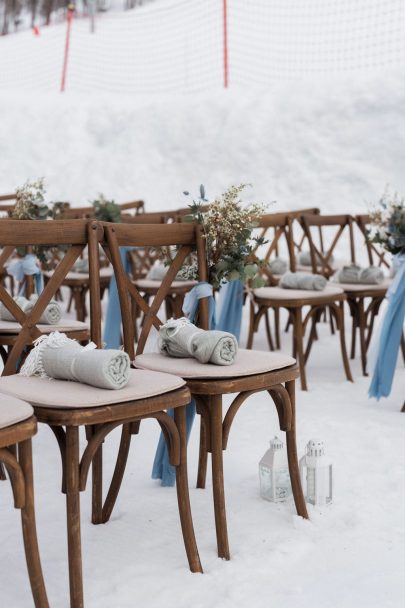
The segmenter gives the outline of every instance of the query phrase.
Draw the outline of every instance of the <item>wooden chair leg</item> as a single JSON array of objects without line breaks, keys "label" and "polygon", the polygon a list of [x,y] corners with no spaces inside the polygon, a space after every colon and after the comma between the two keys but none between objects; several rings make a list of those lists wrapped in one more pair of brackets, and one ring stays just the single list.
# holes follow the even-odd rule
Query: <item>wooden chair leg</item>
[{"label": "wooden chair leg", "polygon": [[7,478],[5,468],[3,464],[3,463],[0,462],[0,481],[5,481]]},{"label": "wooden chair leg", "polygon": [[276,350],[280,350],[281,346],[280,327],[280,307],[279,309],[278,307],[274,309],[275,325],[275,332]]},{"label": "wooden chair leg", "polygon": [[305,362],[305,358],[303,342],[304,338],[304,331],[302,319],[302,311],[301,307],[297,307],[297,308],[291,311],[293,318],[294,335],[293,336],[295,357],[297,358],[300,370],[301,386],[302,390],[308,390],[306,375]]},{"label": "wooden chair leg", "polygon": [[117,499],[122,482],[126,467],[131,441],[131,424],[124,424],[122,428],[122,433],[118,455],[112,479],[102,511],[102,523],[107,523],[110,518]]},{"label": "wooden chair leg", "polygon": [[295,379],[286,383],[286,389],[290,399],[292,414],[292,420],[290,430],[286,432],[287,451],[288,461],[291,483],[297,514],[304,518],[309,519],[305,499],[302,488],[298,461],[296,441],[295,416]]},{"label": "wooden chair leg", "polygon": [[366,325],[366,318],[364,308],[364,298],[359,298],[358,306],[359,318],[359,333],[360,347],[362,370],[363,376],[368,376],[366,369],[367,365],[367,356],[366,333],[367,328]]},{"label": "wooden chair leg", "polygon": [[186,406],[175,408],[174,413],[174,419],[179,432],[180,446],[180,462],[176,469],[176,484],[179,512],[184,542],[191,572],[198,572],[202,573],[202,568],[199,556],[193,525],[189,495],[189,491],[187,469],[187,445],[186,422]]},{"label": "wooden chair leg", "polygon": [[266,332],[269,349],[274,352],[274,346],[269,316],[269,309],[267,309],[265,315],[265,322]]},{"label": "wooden chair leg", "polygon": [[102,510],[102,505],[103,497],[102,493],[103,487],[103,446],[100,444],[92,463],[92,523],[96,525],[102,523],[103,523]]},{"label": "wooden chair leg", "polygon": [[251,349],[253,345],[254,333],[255,310],[255,308],[254,303],[250,300],[250,308],[249,325],[248,336],[246,348]]},{"label": "wooden chair leg", "polygon": [[81,543],[80,510],[79,475],[79,431],[78,427],[66,427],[66,493],[67,515],[67,529],[69,568],[70,598],[70,608],[84,608],[82,568]]},{"label": "wooden chair leg", "polygon": [[201,489],[205,489],[206,485],[206,480],[208,457],[208,452],[207,431],[206,424],[204,416],[201,415],[200,420],[200,434],[199,453],[198,468],[196,488]]},{"label": "wooden chair leg", "polygon": [[346,346],[344,326],[344,302],[340,302],[335,308],[336,319],[340,337],[340,342],[342,359],[345,373],[348,381],[353,382],[353,378],[351,372]]},{"label": "wooden chair leg", "polygon": [[219,557],[229,560],[230,556],[227,529],[225,501],[223,466],[222,420],[222,395],[215,395],[210,397],[210,421],[211,443],[212,477],[215,519],[218,553]]},{"label": "wooden chair leg", "polygon": [[356,339],[357,335],[358,319],[357,302],[353,302],[351,307],[352,311],[352,328],[351,343],[351,347],[350,358],[354,360],[356,353]]},{"label": "wooden chair leg", "polygon": [[27,566],[34,602],[36,608],[49,608],[40,560],[36,529],[34,502],[33,473],[32,460],[32,445],[30,439],[19,444],[19,463],[24,474],[25,486],[25,504],[21,511],[22,529],[23,533],[25,553]]}]

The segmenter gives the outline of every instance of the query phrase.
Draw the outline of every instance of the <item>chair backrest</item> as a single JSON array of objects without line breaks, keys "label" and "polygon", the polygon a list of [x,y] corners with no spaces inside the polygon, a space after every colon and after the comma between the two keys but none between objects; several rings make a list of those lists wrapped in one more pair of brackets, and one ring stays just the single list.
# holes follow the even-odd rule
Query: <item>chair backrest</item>
[{"label": "chair backrest", "polygon": [[119,206],[122,212],[126,212],[133,211],[135,215],[141,214],[145,212],[145,204],[143,200],[136,200],[124,203],[120,203]]},{"label": "chair backrest", "polygon": [[62,214],[64,220],[93,219],[95,218],[95,210],[93,206],[87,207],[79,207],[73,208],[75,207],[64,208]]},{"label": "chair backrest", "polygon": [[[135,356],[134,341],[135,334],[131,312],[130,299],[132,298],[144,315],[143,323],[136,350],[137,355],[142,353],[150,331],[152,327],[159,328],[162,323],[159,317],[159,311],[177,274],[191,254],[196,255],[199,281],[207,281],[207,271],[205,245],[200,226],[193,224],[181,224],[177,223],[160,225],[134,224],[118,224],[104,223],[104,238],[102,245],[114,268],[120,302],[123,327],[124,347],[132,360]],[[147,248],[175,248],[175,253],[168,266],[168,270],[151,304],[147,303],[124,270],[120,254],[120,247]],[[207,300],[201,300],[199,311],[199,325],[204,328],[208,328],[208,304]]]},{"label": "chair backrest", "polygon": [[21,220],[1,220],[0,225],[0,243],[4,246],[0,258],[0,272],[16,250],[22,251],[35,250],[35,246],[63,246],[64,252],[61,257],[34,306],[31,313],[27,315],[15,302],[4,286],[0,284],[0,301],[12,315],[21,326],[20,333],[13,343],[5,364],[3,375],[15,373],[17,365],[23,354],[24,348],[43,334],[38,328],[39,320],[49,303],[55,296],[63,281],[75,262],[80,256],[86,246],[88,246],[89,256],[90,279],[91,335],[93,341],[99,346],[101,345],[101,316],[98,245],[102,235],[102,226],[96,222],[60,220],[39,221]]},{"label": "chair backrest", "polygon": [[0,202],[11,201],[15,200],[16,198],[16,194],[14,193],[12,194],[10,194],[0,195]]},{"label": "chair backrest", "polygon": [[354,217],[355,224],[359,229],[364,240],[364,244],[366,248],[367,252],[368,260],[370,265],[374,265],[380,267],[384,266],[390,270],[391,265],[387,257],[387,251],[375,244],[370,242],[367,236],[367,228],[370,223],[370,216],[367,214],[361,214]]},{"label": "chair backrest", "polygon": [[[326,215],[309,214],[301,216],[301,224],[309,244],[312,272],[325,275],[327,277],[334,275],[335,269],[333,266],[333,258],[343,239],[343,235],[347,233],[349,238],[350,262],[355,263],[356,259],[353,232],[353,221],[351,215],[346,214],[336,215]],[[328,229],[328,234],[326,234],[326,229]]]},{"label": "chair backrest", "polygon": [[[269,242],[262,246],[258,245],[254,252],[254,260],[261,260],[267,263],[263,267],[262,272],[269,280],[272,284],[272,275],[268,268],[268,265],[273,255],[278,256],[280,253],[280,246],[284,240],[289,261],[289,266],[291,271],[295,271],[296,264],[294,252],[293,223],[293,218],[288,212],[281,213],[266,214],[260,217],[259,236],[265,239]],[[262,255],[261,250],[263,246],[265,249]]]}]

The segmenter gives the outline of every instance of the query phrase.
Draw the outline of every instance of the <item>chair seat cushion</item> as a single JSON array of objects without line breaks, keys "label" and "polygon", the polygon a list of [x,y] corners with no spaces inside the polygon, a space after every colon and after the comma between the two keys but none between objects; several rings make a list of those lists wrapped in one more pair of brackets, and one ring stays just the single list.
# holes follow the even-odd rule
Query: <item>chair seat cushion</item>
[{"label": "chair seat cushion", "polygon": [[328,285],[323,291],[287,289],[279,287],[264,287],[253,290],[255,298],[267,300],[271,299],[278,300],[295,300],[327,298],[340,295],[345,292],[341,286],[334,286]]},{"label": "chair seat cushion", "polygon": [[384,281],[378,284],[354,283],[343,283],[331,281],[331,285],[341,287],[344,291],[353,292],[357,292],[368,291],[366,292],[375,291],[377,292],[382,291],[386,291],[389,287],[393,279],[386,278]]},{"label": "chair seat cushion", "polygon": [[18,375],[5,376],[0,378],[0,392],[24,399],[35,406],[70,409],[96,407],[144,399],[166,393],[182,387],[185,383],[181,378],[165,373],[158,373],[140,370],[130,370],[130,381],[124,388],[117,390],[102,389],[75,382],[35,377],[25,377]]},{"label": "chair seat cushion", "polygon": [[33,409],[31,405],[25,401],[6,394],[0,393],[0,429],[8,427],[27,419],[33,415]]},{"label": "chair seat cushion", "polygon": [[158,353],[154,353],[138,355],[135,360],[135,364],[137,368],[146,369],[157,371],[163,371],[180,376],[184,378],[227,378],[247,376],[263,373],[280,369],[293,365],[296,361],[291,357],[283,354],[263,351],[239,349],[234,365],[220,366],[208,363],[204,365],[193,358],[177,358],[171,357]]},{"label": "chair seat cushion", "polygon": [[[78,321],[71,319],[62,319],[57,325],[38,324],[37,326],[40,331],[46,334],[56,331],[62,332],[77,331],[84,331],[89,330],[89,324],[84,322]],[[21,331],[21,326],[18,322],[12,321],[6,321],[0,320],[0,334],[17,334]]]},{"label": "chair seat cushion", "polygon": [[[145,279],[139,279],[134,282],[136,286],[139,290],[146,289],[157,289],[161,286],[161,281],[157,280]],[[178,280],[171,283],[170,287],[174,289],[179,289],[183,288],[188,290],[195,286],[198,282],[192,280],[188,281],[178,281]]]}]

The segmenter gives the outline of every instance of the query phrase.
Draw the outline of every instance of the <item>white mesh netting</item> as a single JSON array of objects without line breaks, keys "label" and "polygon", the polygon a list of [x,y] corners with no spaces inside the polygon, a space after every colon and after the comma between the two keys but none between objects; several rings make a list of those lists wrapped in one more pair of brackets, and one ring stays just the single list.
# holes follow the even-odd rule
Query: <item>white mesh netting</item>
[{"label": "white mesh netting", "polygon": [[[405,2],[398,0],[228,0],[228,25],[229,85],[268,88],[273,81],[324,75],[336,75],[359,71],[364,72],[402,66],[405,62]],[[97,17],[95,34],[90,33],[89,19],[75,17],[72,27],[66,86],[66,90],[81,92],[107,92],[137,94],[172,92],[200,92],[222,88],[224,81],[224,55],[223,0],[167,0],[129,11],[107,14]],[[22,90],[57,91],[60,87],[65,43],[66,23],[41,28],[40,36],[35,36],[29,31],[0,38],[0,91]]]}]

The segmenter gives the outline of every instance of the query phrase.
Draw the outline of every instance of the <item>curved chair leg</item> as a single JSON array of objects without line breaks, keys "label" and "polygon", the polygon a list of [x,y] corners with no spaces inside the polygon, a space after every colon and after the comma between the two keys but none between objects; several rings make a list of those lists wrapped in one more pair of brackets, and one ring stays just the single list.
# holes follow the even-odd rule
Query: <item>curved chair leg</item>
[{"label": "curved chair leg", "polygon": [[129,424],[124,424],[122,430],[121,438],[118,455],[112,479],[102,511],[101,523],[107,523],[110,518],[117,499],[125,471],[132,437],[131,432],[131,428]]},{"label": "curved chair leg", "polygon": [[80,509],[79,478],[79,431],[78,427],[66,427],[66,493],[67,515],[67,527],[69,570],[70,596],[70,604],[71,608],[84,608],[83,590],[81,546]]},{"label": "curved chair leg", "polygon": [[21,511],[21,515],[24,544],[27,565],[34,602],[36,608],[49,608],[48,600],[44,583],[39,553],[36,529],[34,502],[33,475],[32,462],[32,445],[30,439],[19,444],[19,463],[24,474],[25,486],[25,504]]},{"label": "curved chair leg", "polygon": [[344,369],[346,376],[347,380],[353,383],[353,378],[351,372],[349,361],[346,348],[345,334],[344,329],[344,303],[340,301],[339,306],[335,307],[336,318],[340,337],[341,352]]},{"label": "curved chair leg", "polygon": [[293,380],[286,383],[286,388],[290,399],[292,415],[290,430],[286,431],[287,451],[289,469],[293,495],[297,512],[297,514],[304,518],[309,519],[304,496],[302,489],[299,467],[296,442],[295,417],[295,381]]},{"label": "curved chair leg", "polygon": [[184,542],[191,572],[202,572],[202,568],[200,560],[194,531],[190,504],[187,468],[187,445],[186,422],[186,407],[179,407],[174,409],[174,419],[179,432],[180,448],[180,461],[176,469],[176,484],[179,512]]},{"label": "curved chair leg", "polygon": [[214,395],[210,397],[210,419],[212,474],[213,492],[216,530],[218,553],[219,557],[229,560],[230,556],[227,529],[225,501],[223,466],[222,418],[222,395]]}]

